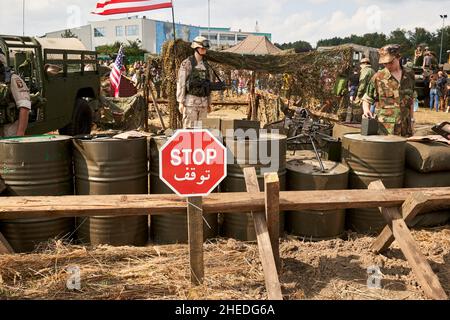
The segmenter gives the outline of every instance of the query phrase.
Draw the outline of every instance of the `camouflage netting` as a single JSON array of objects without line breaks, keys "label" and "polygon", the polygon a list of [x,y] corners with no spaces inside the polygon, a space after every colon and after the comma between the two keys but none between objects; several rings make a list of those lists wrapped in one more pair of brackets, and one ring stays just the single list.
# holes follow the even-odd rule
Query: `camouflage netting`
[{"label": "camouflage netting", "polygon": [[[277,75],[284,74],[291,75],[289,83],[290,96],[302,101],[302,106],[323,112],[342,115],[346,112],[342,97],[338,96],[333,92],[339,76],[347,76],[352,67],[353,51],[348,47],[341,47],[323,52],[315,52],[296,54],[288,54],[257,56],[211,51],[207,52],[209,61],[219,65],[225,70],[233,69],[255,71],[259,73]],[[183,60],[190,56],[193,52],[188,43],[178,39],[174,48],[174,41],[166,42],[163,48],[162,56],[163,72],[163,90],[167,96],[169,101],[170,124],[171,128],[179,128],[181,123],[176,100],[176,86],[177,72]]]}]

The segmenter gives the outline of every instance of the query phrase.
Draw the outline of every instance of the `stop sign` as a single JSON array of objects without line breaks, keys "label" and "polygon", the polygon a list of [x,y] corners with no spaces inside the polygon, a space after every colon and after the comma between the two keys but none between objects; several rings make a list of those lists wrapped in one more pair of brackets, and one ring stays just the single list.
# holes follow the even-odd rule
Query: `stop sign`
[{"label": "stop sign", "polygon": [[192,130],[178,130],[161,149],[159,157],[160,161],[160,178],[177,194],[184,197],[207,196],[212,192],[227,175],[226,171],[227,165],[226,156],[227,154],[226,149],[208,130],[198,129]]}]

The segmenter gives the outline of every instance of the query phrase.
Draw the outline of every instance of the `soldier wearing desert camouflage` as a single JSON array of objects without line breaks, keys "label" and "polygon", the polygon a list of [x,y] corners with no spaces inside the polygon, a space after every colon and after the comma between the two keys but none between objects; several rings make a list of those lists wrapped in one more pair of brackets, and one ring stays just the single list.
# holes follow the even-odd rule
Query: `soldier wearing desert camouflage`
[{"label": "soldier wearing desert camouflage", "polygon": [[210,46],[209,42],[205,37],[199,36],[194,39],[191,46],[194,50],[194,55],[183,61],[179,70],[177,82],[177,100],[179,104],[179,110],[183,117],[183,128],[193,128],[198,125],[200,121],[206,119],[211,106],[211,98],[210,83],[213,76],[212,71],[205,59],[206,53]]},{"label": "soldier wearing desert camouflage", "polygon": [[365,94],[363,98],[363,111],[365,117],[373,118],[374,116],[370,109],[371,105],[377,102],[377,114],[380,125],[380,134],[397,135],[407,137],[412,136],[413,132],[414,118],[414,98],[415,76],[412,70],[402,67],[400,63],[400,46],[396,45],[388,45],[379,50],[380,58],[380,64],[384,64],[385,68],[374,75],[368,86]]}]

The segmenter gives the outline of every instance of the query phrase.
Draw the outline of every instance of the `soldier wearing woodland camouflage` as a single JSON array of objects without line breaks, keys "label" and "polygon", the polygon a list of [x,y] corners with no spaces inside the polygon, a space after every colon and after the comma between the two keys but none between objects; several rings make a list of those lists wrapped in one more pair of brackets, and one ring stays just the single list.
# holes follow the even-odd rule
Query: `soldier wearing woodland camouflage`
[{"label": "soldier wearing woodland camouflage", "polygon": [[213,76],[212,71],[205,59],[206,52],[210,46],[209,42],[205,37],[199,36],[194,39],[191,46],[195,51],[194,55],[188,58],[182,62],[178,75],[177,88],[177,100],[179,104],[179,110],[183,117],[183,128],[194,128],[198,122],[206,118],[211,105],[211,95],[210,84]]},{"label": "soldier wearing woodland camouflage", "polygon": [[10,75],[8,71],[8,67],[7,60],[4,54],[0,52],[0,137],[17,136],[24,136],[28,123],[29,112],[31,108],[31,102],[28,88],[22,79],[18,76],[14,74]]},{"label": "soldier wearing woodland camouflage", "polygon": [[380,58],[380,64],[384,64],[385,68],[374,75],[368,86],[365,94],[363,98],[363,107],[364,117],[374,118],[374,114],[369,110],[371,105],[377,102],[377,113],[380,126],[380,134],[397,135],[407,137],[413,135],[414,113],[414,97],[415,77],[413,71],[402,67],[400,63],[400,47],[397,45],[388,45],[379,50]]}]

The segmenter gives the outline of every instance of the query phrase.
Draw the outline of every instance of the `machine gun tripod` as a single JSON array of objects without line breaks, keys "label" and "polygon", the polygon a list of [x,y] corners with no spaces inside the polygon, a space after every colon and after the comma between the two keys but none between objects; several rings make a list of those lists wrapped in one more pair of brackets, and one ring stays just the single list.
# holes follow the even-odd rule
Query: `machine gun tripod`
[{"label": "machine gun tripod", "polygon": [[266,126],[269,128],[282,124],[288,132],[287,137],[288,150],[293,150],[294,155],[300,145],[312,145],[316,158],[320,165],[321,171],[325,172],[326,170],[322,160],[320,149],[328,144],[340,142],[339,140],[332,137],[331,135],[333,124],[320,119],[314,119],[310,114],[307,109],[298,107],[295,111],[289,110],[291,112],[286,112],[286,118],[280,122],[273,123]]}]

